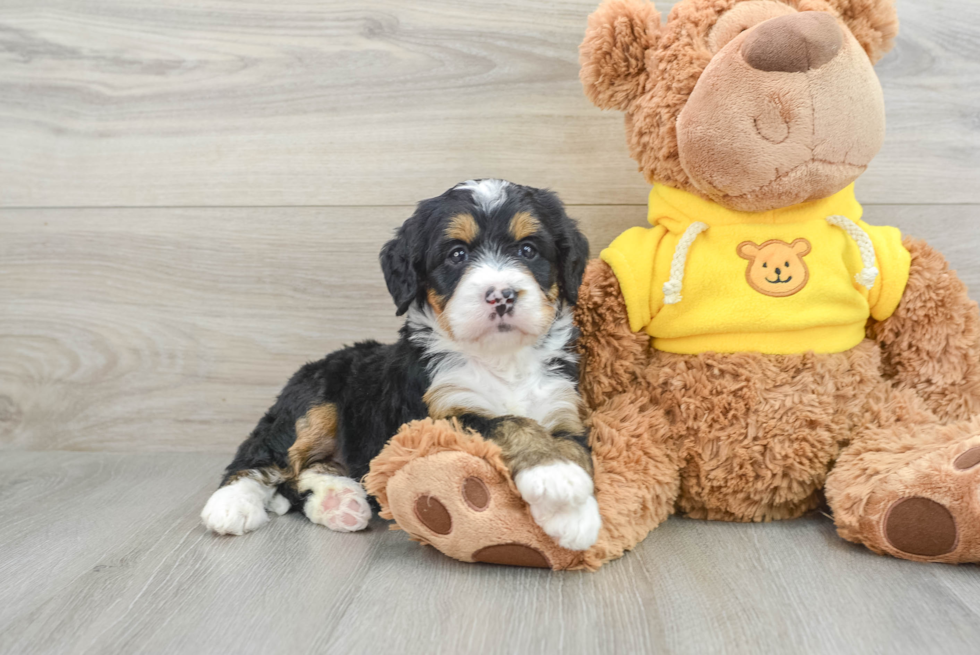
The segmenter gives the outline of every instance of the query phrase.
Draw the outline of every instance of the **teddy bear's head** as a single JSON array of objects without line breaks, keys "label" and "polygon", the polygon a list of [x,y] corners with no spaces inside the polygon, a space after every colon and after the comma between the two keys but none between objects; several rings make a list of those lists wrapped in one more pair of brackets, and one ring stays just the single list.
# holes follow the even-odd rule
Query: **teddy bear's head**
[{"label": "teddy bear's head", "polygon": [[591,17],[581,49],[581,79],[589,98],[599,107],[625,111],[628,146],[649,183],[664,183],[740,211],[763,211],[830,196],[853,182],[865,169],[882,145],[885,130],[883,94],[872,66],[891,46],[898,29],[893,0],[680,0],[663,24],[653,4],[645,0],[607,0]]}]

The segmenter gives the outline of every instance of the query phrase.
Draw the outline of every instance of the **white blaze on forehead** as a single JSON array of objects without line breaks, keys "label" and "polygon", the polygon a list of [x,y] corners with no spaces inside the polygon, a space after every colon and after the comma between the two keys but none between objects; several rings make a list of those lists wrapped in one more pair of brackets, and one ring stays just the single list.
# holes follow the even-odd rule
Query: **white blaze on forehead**
[{"label": "white blaze on forehead", "polygon": [[510,182],[498,179],[484,179],[482,180],[469,180],[458,185],[454,188],[471,191],[474,202],[478,204],[484,212],[490,212],[497,208],[507,197],[506,190],[511,184]]}]

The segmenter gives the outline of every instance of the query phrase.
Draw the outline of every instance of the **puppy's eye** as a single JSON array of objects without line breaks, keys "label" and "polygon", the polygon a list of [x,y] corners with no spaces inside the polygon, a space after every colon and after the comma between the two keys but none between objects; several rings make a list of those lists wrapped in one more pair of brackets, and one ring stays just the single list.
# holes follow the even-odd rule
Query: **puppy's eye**
[{"label": "puppy's eye", "polygon": [[450,253],[447,258],[450,263],[456,264],[460,264],[464,262],[468,259],[468,250],[461,246],[453,249]]},{"label": "puppy's eye", "polygon": [[533,245],[525,243],[521,245],[518,252],[521,257],[527,259],[532,259],[537,256],[537,251]]}]

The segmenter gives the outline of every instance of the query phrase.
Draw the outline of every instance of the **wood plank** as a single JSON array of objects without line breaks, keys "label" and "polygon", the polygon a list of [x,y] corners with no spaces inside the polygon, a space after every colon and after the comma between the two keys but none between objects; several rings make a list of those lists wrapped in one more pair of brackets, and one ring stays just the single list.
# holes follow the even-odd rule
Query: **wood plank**
[{"label": "wood plank", "polygon": [[[243,439],[293,371],[307,361],[360,339],[394,340],[399,325],[377,264],[377,253],[394,228],[411,212],[409,207],[387,208],[27,210],[0,210],[0,448],[163,451],[230,451]],[[920,207],[869,206],[868,221],[894,224],[926,237],[944,252],[974,290],[980,289],[976,206]],[[644,206],[572,208],[592,242],[594,253],[629,226],[645,223]]]},{"label": "wood plank", "polygon": [[215,537],[199,525],[197,516],[225,459],[209,454],[8,453],[0,462],[0,555],[0,654],[79,653],[377,653],[649,653],[869,652],[974,654],[979,636],[980,581],[973,566],[926,565],[877,556],[836,537],[829,519],[817,514],[795,521],[748,525],[671,519],[625,557],[594,573],[563,573],[459,563],[408,540],[376,519],[365,533],[337,535],[292,513],[245,537]]},{"label": "wood plank", "polygon": [[394,337],[398,324],[377,263],[377,254],[393,228],[407,216],[408,208],[321,210],[140,210],[30,211],[1,214],[0,250],[0,395],[2,442],[9,447],[36,444],[63,449],[114,449],[127,441],[140,450],[228,450],[245,436],[292,372],[305,362],[355,340]]},{"label": "wood plank", "polygon": [[[135,2],[131,0],[8,0],[0,9],[0,143],[0,206],[406,205],[470,177],[496,176],[557,190],[572,204],[640,204],[648,188],[627,153],[620,114],[600,111],[586,102],[578,81],[577,47],[596,0],[497,2],[430,0],[409,3],[386,0],[263,3],[234,0]],[[974,112],[980,101],[980,4],[969,0],[898,3],[903,26],[897,49],[879,65],[889,113],[888,144],[864,178],[866,201],[884,203],[980,203],[980,126]]]},{"label": "wood plank", "polygon": [[340,619],[349,595],[358,589],[372,551],[382,545],[387,531],[379,521],[372,530],[346,540],[295,515],[273,519],[274,529],[255,533],[249,540],[217,537],[204,530],[197,515],[215,487],[226,456],[195,456],[46,453],[40,456],[12,453],[0,463],[3,498],[15,493],[17,503],[0,507],[0,564],[5,582],[0,591],[0,653],[80,653],[135,652],[160,639],[167,645],[149,652],[194,653],[220,652],[261,653],[305,652],[293,649]]}]

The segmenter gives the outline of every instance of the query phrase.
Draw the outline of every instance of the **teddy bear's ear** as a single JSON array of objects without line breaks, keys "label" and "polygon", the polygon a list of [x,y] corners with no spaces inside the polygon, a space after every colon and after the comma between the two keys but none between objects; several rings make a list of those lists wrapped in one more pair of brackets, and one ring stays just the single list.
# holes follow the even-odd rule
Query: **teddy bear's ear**
[{"label": "teddy bear's ear", "polygon": [[875,63],[893,47],[899,26],[894,0],[831,0],[831,4],[840,12],[841,19],[846,23],[873,63]]},{"label": "teddy bear's ear", "polygon": [[660,27],[660,16],[652,3],[645,0],[606,0],[589,18],[585,37],[580,47],[580,77],[587,96],[594,104],[603,109],[626,109],[630,102],[642,94],[647,81],[646,52],[655,45]]}]

